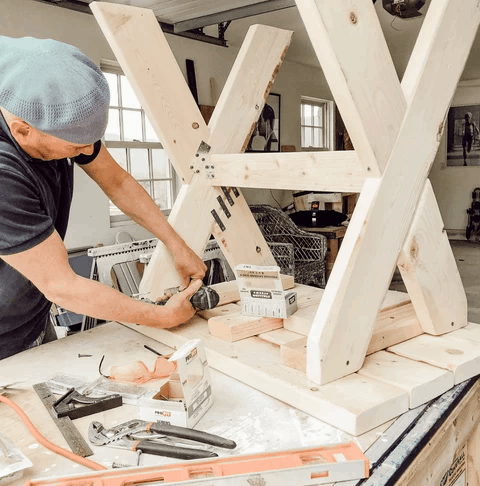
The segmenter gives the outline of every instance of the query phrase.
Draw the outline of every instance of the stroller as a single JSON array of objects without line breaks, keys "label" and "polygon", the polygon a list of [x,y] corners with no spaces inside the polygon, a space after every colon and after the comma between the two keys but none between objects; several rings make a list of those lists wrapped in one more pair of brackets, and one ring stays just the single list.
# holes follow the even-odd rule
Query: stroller
[{"label": "stroller", "polygon": [[466,237],[468,241],[472,235],[478,236],[480,232],[480,188],[478,187],[473,190],[472,195],[472,201],[471,208],[467,209],[468,219],[468,224],[466,228]]}]

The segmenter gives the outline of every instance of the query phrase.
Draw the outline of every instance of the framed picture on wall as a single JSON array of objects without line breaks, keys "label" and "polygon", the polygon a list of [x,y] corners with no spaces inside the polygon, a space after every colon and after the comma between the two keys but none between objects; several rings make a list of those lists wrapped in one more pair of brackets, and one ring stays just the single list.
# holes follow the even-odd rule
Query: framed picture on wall
[{"label": "framed picture on wall", "polygon": [[261,114],[257,122],[246,150],[246,152],[280,152],[280,95],[270,93],[267,99]]},{"label": "framed picture on wall", "polygon": [[451,107],[448,113],[447,120],[447,167],[453,167],[480,166],[480,105],[466,105]]}]

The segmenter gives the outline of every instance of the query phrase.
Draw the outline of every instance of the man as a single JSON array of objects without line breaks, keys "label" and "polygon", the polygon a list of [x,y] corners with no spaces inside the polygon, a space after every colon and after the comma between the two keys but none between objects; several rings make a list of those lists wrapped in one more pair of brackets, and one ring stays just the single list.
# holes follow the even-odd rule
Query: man
[{"label": "man", "polygon": [[474,121],[473,120],[473,116],[471,112],[467,112],[464,116],[463,133],[462,144],[463,150],[464,166],[467,166],[467,154],[469,154],[476,137],[479,135],[479,131]]},{"label": "man", "polygon": [[[159,208],[138,183],[113,160],[101,141],[106,128],[109,102],[108,82],[96,65],[76,48],[53,40],[0,37],[0,186],[0,359],[55,338],[49,319],[50,301],[71,311],[105,320],[116,320],[165,328],[185,323],[195,313],[189,299],[200,288],[206,267],[166,221]],[[115,205],[165,243],[173,256],[185,290],[171,297],[164,307],[132,299],[103,284],[78,276],[71,269],[63,239],[66,232],[73,191],[73,163],[78,164],[102,189]]]}]

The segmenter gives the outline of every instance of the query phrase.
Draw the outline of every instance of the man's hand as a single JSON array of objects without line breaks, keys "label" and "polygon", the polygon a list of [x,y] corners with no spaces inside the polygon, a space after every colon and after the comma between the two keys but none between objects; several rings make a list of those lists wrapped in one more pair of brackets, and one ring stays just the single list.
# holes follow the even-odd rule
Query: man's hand
[{"label": "man's hand", "polygon": [[201,279],[202,280],[205,275],[207,268],[203,261],[186,245],[183,245],[171,250],[175,260],[175,266],[181,279],[180,290],[186,289],[189,285],[191,280]]},{"label": "man's hand", "polygon": [[165,305],[165,307],[172,311],[173,317],[169,324],[164,327],[169,328],[177,326],[186,322],[195,314],[195,310],[190,301],[190,298],[199,290],[202,285],[202,279],[195,279],[190,282],[186,289],[171,296]]}]

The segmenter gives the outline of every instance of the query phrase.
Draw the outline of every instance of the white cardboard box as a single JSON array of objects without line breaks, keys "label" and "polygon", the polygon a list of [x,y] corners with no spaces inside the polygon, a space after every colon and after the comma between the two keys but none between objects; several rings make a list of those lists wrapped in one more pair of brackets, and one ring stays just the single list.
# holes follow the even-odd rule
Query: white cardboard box
[{"label": "white cardboard box", "polygon": [[288,291],[284,291],[280,275],[280,268],[277,266],[257,266],[245,264],[235,266],[235,270],[240,297],[241,310],[241,314],[245,315],[265,317],[286,318],[292,315],[297,309],[297,303],[296,292]]},{"label": "white cardboard box", "polygon": [[213,404],[210,374],[203,343],[199,338],[187,342],[172,355],[169,360],[177,362],[177,369],[154,397],[149,399],[144,398],[139,400],[141,420],[160,421],[169,424],[192,428]]}]

